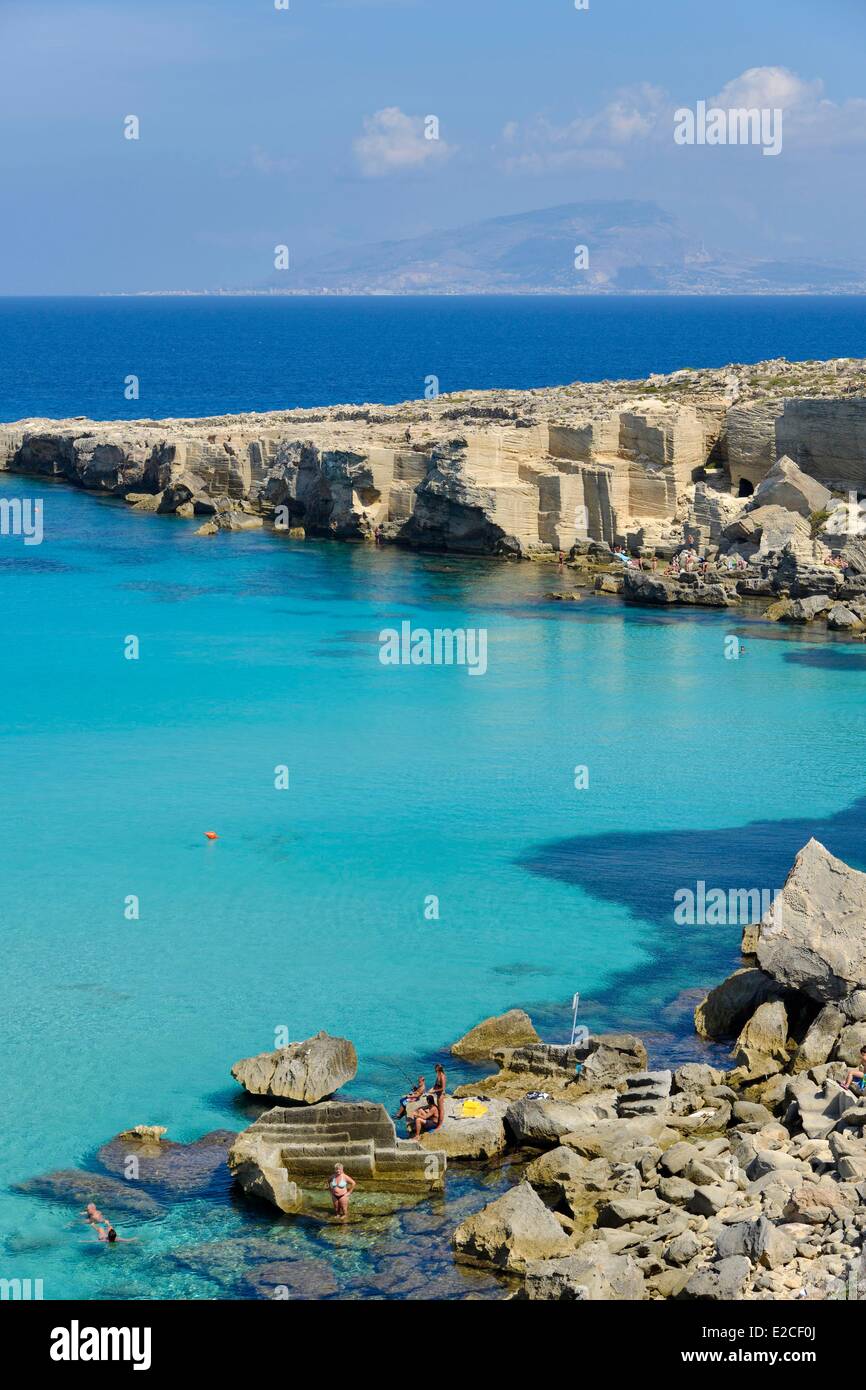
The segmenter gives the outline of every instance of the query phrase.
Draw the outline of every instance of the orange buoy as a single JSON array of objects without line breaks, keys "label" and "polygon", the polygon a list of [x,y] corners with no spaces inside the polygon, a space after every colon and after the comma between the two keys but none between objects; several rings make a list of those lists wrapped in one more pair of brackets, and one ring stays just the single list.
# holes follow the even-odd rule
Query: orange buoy
[{"label": "orange buoy", "polygon": [[216,840],[218,837],[217,833],[212,831],[205,832],[205,837],[211,840]]}]

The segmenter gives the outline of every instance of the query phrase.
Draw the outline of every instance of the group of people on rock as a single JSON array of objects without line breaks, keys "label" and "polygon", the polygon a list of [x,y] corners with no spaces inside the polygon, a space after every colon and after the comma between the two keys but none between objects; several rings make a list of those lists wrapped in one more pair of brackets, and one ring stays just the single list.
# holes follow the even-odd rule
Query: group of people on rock
[{"label": "group of people on rock", "polygon": [[[425,1075],[419,1076],[412,1090],[401,1097],[395,1119],[406,1119],[408,1138],[417,1140],[422,1133],[434,1131],[440,1127],[445,1117],[445,1101],[447,1080],[443,1065],[438,1062],[435,1066],[435,1079],[432,1089],[428,1092]],[[334,1214],[338,1221],[348,1220],[349,1200],[357,1184],[340,1163],[336,1163],[327,1185],[331,1197]]]},{"label": "group of people on rock", "polygon": [[425,1076],[419,1076],[412,1090],[400,1098],[400,1104],[395,1119],[405,1118],[407,1122],[407,1134],[409,1138],[418,1139],[422,1133],[437,1130],[441,1125],[445,1117],[444,1105],[446,1092],[446,1075],[442,1065],[438,1062],[435,1066],[435,1079],[432,1089],[428,1092]]}]

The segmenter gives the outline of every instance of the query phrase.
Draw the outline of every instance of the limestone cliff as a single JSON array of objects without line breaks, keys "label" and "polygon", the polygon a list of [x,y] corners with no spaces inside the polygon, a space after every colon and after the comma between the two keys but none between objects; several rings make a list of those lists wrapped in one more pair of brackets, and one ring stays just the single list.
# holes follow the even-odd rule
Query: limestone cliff
[{"label": "limestone cliff", "polygon": [[142,509],[215,515],[222,525],[272,519],[281,527],[303,526],[309,533],[361,539],[379,528],[392,541],[438,549],[523,555],[550,548],[568,550],[579,538],[644,546],[677,545],[687,534],[701,544],[714,542],[781,454],[832,490],[866,489],[866,362],[846,359],[823,363],[772,362],[712,370],[685,370],[640,381],[581,383],[542,390],[467,392],[389,406],[340,407],[195,419],[121,422],[26,420],[0,427],[0,469],[61,478],[79,486],[128,497]]}]

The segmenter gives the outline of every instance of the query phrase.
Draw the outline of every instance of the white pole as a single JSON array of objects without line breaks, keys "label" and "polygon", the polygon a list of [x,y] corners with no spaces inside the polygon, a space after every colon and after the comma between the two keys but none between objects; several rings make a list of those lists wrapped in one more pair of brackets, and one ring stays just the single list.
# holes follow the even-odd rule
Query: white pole
[{"label": "white pole", "polygon": [[574,1046],[577,1027],[577,1016],[580,996],[579,992],[574,994],[573,999],[573,1024],[570,1045]]}]

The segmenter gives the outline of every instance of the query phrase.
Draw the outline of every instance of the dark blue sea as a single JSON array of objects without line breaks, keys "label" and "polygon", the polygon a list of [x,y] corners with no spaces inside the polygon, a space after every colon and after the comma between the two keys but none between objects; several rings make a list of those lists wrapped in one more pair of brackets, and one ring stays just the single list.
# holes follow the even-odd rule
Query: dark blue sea
[{"label": "dark blue sea", "polygon": [[[584,380],[635,378],[685,367],[708,367],[780,356],[798,359],[866,355],[866,297],[607,298],[482,296],[445,298],[383,297],[77,298],[0,300],[0,421],[31,416],[113,418],[193,416],[365,402],[391,403],[423,396],[427,377],[437,376],[440,391],[501,387],[531,388]],[[139,400],[125,400],[123,383],[130,374],[140,378]]]}]

